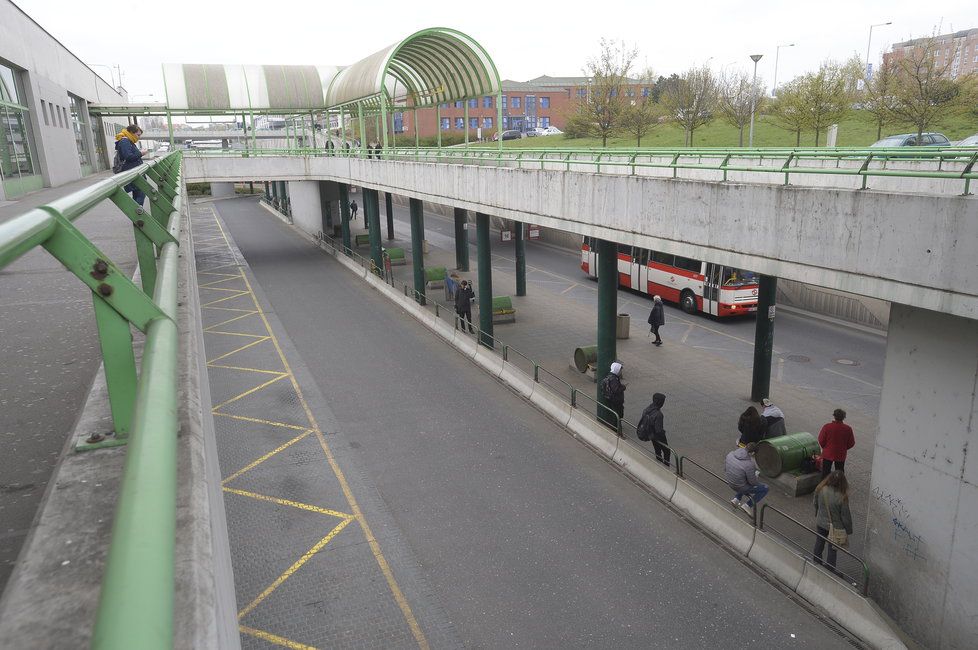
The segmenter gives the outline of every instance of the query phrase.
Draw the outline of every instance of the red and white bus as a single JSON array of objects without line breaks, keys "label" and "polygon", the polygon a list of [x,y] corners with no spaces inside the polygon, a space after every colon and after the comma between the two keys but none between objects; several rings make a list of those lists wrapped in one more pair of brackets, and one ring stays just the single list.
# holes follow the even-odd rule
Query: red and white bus
[{"label": "red and white bus", "polygon": [[[751,314],[757,311],[758,278],[756,273],[736,268],[676,255],[618,244],[618,259],[619,285],[652,295],[659,295],[664,300],[678,303],[686,313],[702,312],[719,317]],[[581,268],[590,277],[596,277],[597,265],[597,254],[589,237],[585,237],[582,245]]]}]

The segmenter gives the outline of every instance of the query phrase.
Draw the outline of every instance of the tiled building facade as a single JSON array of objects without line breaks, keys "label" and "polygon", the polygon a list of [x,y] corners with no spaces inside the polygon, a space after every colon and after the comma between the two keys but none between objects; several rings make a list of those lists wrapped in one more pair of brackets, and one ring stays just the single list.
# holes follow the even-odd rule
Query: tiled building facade
[{"label": "tiled building facade", "polygon": [[[939,46],[935,54],[937,64],[942,66],[950,62],[950,71],[952,78],[957,78],[978,72],[978,27],[951,33],[939,35],[935,38]],[[884,64],[902,59],[915,50],[922,48],[929,38],[919,38],[893,44],[890,52],[884,53]]]}]

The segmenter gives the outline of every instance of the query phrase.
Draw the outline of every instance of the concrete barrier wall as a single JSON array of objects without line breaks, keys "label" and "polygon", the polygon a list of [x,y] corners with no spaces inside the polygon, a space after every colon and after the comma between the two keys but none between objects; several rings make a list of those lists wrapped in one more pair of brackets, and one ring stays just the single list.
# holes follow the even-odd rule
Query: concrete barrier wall
[{"label": "concrete barrier wall", "polygon": [[812,285],[978,319],[978,197],[811,187],[782,186],[775,184],[722,182],[546,170],[351,159],[280,157],[242,158],[187,158],[185,172],[193,180],[318,179],[348,182],[426,201],[642,247],[688,255]]},{"label": "concrete barrier wall", "polygon": [[[854,636],[871,647],[891,649],[906,648],[905,638],[894,623],[870,600],[859,595],[832,575],[806,561],[802,555],[793,551],[763,531],[757,529],[726,503],[699,489],[660,464],[629,441],[625,441],[578,409],[571,407],[567,399],[557,395],[512,364],[501,360],[498,353],[478,346],[472,338],[456,332],[450,342],[458,350],[505,383],[566,429],[598,451],[698,524],[813,605],[822,609]],[[443,322],[430,311],[417,307],[416,303],[375,276],[367,275],[369,283],[408,311],[439,336],[446,338]],[[358,273],[363,270],[347,256],[322,246],[348,269]]]}]

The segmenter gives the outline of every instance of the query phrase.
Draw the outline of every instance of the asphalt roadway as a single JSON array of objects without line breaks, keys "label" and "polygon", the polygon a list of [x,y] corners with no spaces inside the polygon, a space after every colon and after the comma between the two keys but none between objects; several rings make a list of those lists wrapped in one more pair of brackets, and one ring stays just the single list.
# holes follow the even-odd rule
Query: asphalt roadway
[{"label": "asphalt roadway", "polygon": [[[250,199],[232,199],[214,203],[284,329],[286,349],[294,349],[337,419],[331,443],[381,498],[399,533],[379,542],[408,546],[384,551],[413,555],[433,602],[445,613],[462,646],[476,648],[531,647],[847,647],[851,642],[575,440],[546,417],[455,351]],[[299,598],[295,607],[310,607]]]}]

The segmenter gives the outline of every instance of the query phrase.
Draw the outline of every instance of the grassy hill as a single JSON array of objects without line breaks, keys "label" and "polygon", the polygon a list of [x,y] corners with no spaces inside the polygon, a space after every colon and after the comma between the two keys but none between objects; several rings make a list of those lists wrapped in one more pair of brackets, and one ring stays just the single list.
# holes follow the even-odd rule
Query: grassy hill
[{"label": "grassy hill", "polygon": [[[855,111],[851,116],[839,124],[837,146],[864,147],[876,141],[876,127],[871,116],[861,111]],[[738,147],[738,130],[718,118],[694,133],[694,147]],[[505,141],[504,145],[509,148],[601,148],[601,140],[596,138],[582,138],[572,139],[561,135]],[[765,116],[758,116],[755,124],[754,147],[795,147],[795,134],[778,127]],[[973,116],[955,116],[936,124],[929,130],[944,133],[952,142],[978,132],[978,119]],[[642,140],[642,147],[683,147],[684,135],[681,127],[674,124],[662,124]],[[633,148],[637,145],[634,138],[615,137],[608,140],[608,146],[618,148]],[[882,136],[915,131],[913,127],[895,124],[884,127]],[[814,132],[802,132],[801,146],[814,146]],[[745,129],[744,142],[746,147],[748,137]],[[823,132],[820,144],[824,145],[825,137]]]}]

